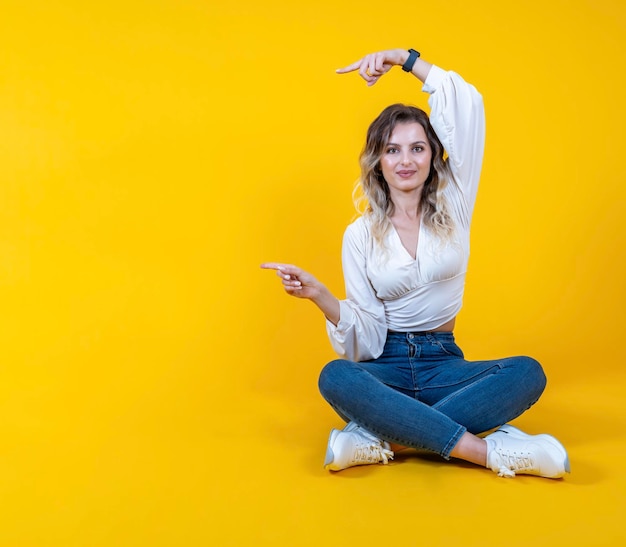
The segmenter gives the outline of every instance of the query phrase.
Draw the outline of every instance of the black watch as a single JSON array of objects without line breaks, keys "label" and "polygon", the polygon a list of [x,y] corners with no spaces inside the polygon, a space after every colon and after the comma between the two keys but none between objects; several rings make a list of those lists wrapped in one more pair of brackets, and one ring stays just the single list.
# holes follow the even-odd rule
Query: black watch
[{"label": "black watch", "polygon": [[420,56],[420,53],[414,49],[409,49],[409,56],[408,58],[402,67],[402,70],[406,72],[411,72],[414,65],[416,61]]}]

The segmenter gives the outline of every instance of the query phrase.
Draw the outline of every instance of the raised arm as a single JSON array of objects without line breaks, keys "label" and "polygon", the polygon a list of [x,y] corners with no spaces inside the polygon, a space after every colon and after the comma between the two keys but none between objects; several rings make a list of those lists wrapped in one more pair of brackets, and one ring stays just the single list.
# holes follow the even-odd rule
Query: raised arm
[{"label": "raised arm", "polygon": [[409,51],[402,49],[391,49],[370,54],[335,72],[342,74],[358,71],[369,87],[373,85],[394,66],[402,66],[407,69],[424,84],[422,90],[430,94],[429,103],[431,109],[430,120],[433,127],[448,154],[454,175],[465,196],[464,217],[469,220],[474,205],[483,159],[485,135],[485,119],[482,97],[473,85],[469,84],[458,74],[452,71],[446,71],[414,55],[407,67],[404,66],[409,58]]}]

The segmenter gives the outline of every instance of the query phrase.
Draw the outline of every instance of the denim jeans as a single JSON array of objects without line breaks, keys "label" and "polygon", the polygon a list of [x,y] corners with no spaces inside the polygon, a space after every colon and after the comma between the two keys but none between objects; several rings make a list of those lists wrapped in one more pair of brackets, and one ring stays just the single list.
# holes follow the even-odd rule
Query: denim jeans
[{"label": "denim jeans", "polygon": [[546,385],[546,379],[540,364],[532,358],[520,356],[488,361],[467,361],[455,341],[452,333],[403,333],[389,332],[382,356],[374,360],[357,362],[340,359],[328,363],[321,372],[319,386],[322,395],[344,420],[353,421],[384,440],[409,447],[433,451],[448,459],[451,451],[466,431],[477,434],[499,426],[519,416],[538,400]]}]

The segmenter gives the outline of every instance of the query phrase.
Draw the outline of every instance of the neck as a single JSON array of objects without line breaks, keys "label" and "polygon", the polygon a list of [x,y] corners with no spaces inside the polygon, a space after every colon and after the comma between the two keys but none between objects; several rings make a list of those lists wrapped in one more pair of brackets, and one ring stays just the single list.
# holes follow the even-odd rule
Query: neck
[{"label": "neck", "polygon": [[392,195],[391,199],[394,205],[394,210],[393,217],[402,217],[414,220],[420,215],[421,191],[421,187],[419,191],[414,191],[410,193],[400,193],[396,195]]}]

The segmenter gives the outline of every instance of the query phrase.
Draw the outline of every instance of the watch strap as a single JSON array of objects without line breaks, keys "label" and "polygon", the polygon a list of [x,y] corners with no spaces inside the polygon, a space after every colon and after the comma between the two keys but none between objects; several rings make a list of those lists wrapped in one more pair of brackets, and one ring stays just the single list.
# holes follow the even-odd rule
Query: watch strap
[{"label": "watch strap", "polygon": [[420,52],[419,52],[414,49],[409,49],[409,56],[406,61],[402,66],[402,70],[406,72],[411,72],[414,65],[416,61],[420,56]]}]

